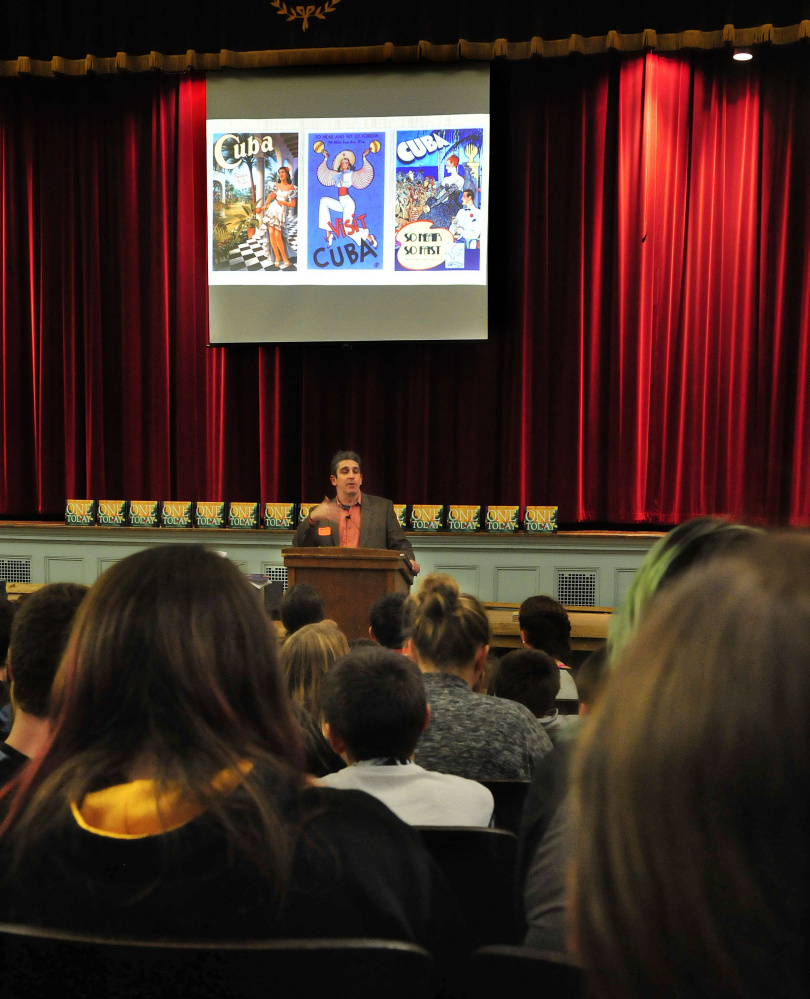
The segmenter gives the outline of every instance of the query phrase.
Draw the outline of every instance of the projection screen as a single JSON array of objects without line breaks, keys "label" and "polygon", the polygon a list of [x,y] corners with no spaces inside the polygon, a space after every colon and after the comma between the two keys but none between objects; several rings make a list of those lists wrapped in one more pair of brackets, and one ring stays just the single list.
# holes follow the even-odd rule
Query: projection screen
[{"label": "projection screen", "polygon": [[207,97],[209,343],[214,344],[257,342],[458,339],[486,339],[489,181],[489,66],[461,66],[308,70],[208,75]]}]

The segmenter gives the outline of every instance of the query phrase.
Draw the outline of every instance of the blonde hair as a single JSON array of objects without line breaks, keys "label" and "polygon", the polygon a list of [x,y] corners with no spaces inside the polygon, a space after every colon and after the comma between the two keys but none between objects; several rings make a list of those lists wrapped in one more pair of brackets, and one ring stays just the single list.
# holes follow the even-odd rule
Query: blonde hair
[{"label": "blonde hair", "polygon": [[660,595],[623,651],[579,744],[575,775],[578,833],[570,902],[578,953],[589,973],[588,994],[598,999],[656,999],[777,996],[794,999],[807,995],[807,907],[810,759],[810,542],[795,535],[752,541],[746,549],[691,571]]},{"label": "blonde hair", "polygon": [[308,711],[315,720],[320,719],[320,689],[322,680],[328,670],[338,658],[349,652],[348,641],[333,620],[304,625],[289,637],[282,648],[280,659],[282,671],[286,679],[288,691],[292,699]]},{"label": "blonde hair", "polygon": [[405,616],[410,626],[411,638],[421,658],[430,662],[439,669],[452,671],[472,661],[478,649],[490,643],[489,622],[483,607],[474,596],[460,593],[458,585],[449,575],[431,574],[424,579],[417,595],[409,597]]}]

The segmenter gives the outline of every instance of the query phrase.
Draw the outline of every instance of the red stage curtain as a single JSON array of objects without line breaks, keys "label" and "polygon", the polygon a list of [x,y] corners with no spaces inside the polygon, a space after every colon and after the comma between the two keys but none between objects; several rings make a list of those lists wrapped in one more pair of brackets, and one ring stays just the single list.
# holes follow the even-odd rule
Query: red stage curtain
[{"label": "red stage curtain", "polygon": [[[804,49],[758,50],[756,65],[740,68],[718,52],[493,64],[490,212],[490,339],[485,343],[440,343],[207,347],[206,210],[203,80],[160,76],[0,81],[0,210],[2,214],[0,516],[60,517],[65,498],[315,500],[326,488],[328,455],[338,446],[355,446],[366,458],[366,488],[403,502],[558,503],[563,524],[666,524],[706,512],[757,520],[810,524],[810,392],[810,237],[806,226],[810,177],[810,74]],[[373,326],[374,315],[335,318]]]}]

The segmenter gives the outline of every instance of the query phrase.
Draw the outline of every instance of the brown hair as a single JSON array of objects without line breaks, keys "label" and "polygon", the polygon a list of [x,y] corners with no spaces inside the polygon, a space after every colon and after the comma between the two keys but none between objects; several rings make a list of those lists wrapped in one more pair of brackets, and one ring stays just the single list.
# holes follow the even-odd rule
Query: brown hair
[{"label": "brown hair", "polygon": [[406,613],[406,619],[410,625],[412,641],[422,659],[429,661],[438,668],[452,671],[471,662],[479,648],[490,643],[489,622],[483,607],[474,596],[460,593],[457,583],[449,575],[431,574],[424,579],[417,595],[409,598],[410,607]]},{"label": "brown hair", "polygon": [[547,653],[534,649],[528,648],[510,652],[501,658],[489,680],[488,691],[492,695],[524,704],[537,718],[548,716],[555,706],[555,701],[560,689],[560,670],[555,660]]},{"label": "brown hair", "polygon": [[[53,688],[51,739],[43,756],[25,770],[2,793],[13,795],[10,812],[0,831],[13,837],[18,858],[65,820],[71,802],[80,802],[87,792],[126,781],[134,763],[145,762],[161,790],[171,783],[184,798],[200,803],[219,817],[230,839],[268,872],[284,875],[289,861],[289,839],[267,787],[268,767],[285,783],[301,787],[303,764],[302,740],[276,665],[276,642],[269,617],[262,611],[252,587],[234,564],[196,545],[164,545],[136,553],[113,566],[94,585],[81,606]],[[246,760],[256,764],[236,792],[221,798],[212,785],[213,776]]]},{"label": "brown hair", "polygon": [[31,594],[16,614],[12,624],[9,659],[9,679],[13,681],[15,705],[27,714],[40,718],[47,717],[51,688],[78,608],[88,592],[88,586],[72,583],[56,583],[46,585]]},{"label": "brown hair", "polygon": [[333,621],[328,620],[303,626],[287,639],[281,650],[281,664],[290,696],[316,720],[320,718],[320,690],[323,677],[337,659],[349,652],[349,646],[345,636]]},{"label": "brown hair", "polygon": [[756,997],[770,995],[798,998],[807,994],[808,846],[810,826],[810,545],[806,537],[759,538],[742,552],[691,571],[660,595],[624,650],[582,739],[575,778],[579,831],[572,891],[574,935],[595,999],[692,996]]}]

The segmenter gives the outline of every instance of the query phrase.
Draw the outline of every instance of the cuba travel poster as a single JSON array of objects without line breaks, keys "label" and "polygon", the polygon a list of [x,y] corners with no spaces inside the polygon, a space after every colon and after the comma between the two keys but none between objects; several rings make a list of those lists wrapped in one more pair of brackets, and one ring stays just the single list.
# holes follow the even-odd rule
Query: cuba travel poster
[{"label": "cuba travel poster", "polygon": [[476,272],[482,269],[482,251],[486,237],[486,207],[482,203],[484,190],[484,125],[449,128],[429,128],[398,130],[396,136],[394,215],[395,219],[395,268],[399,271],[457,271]]},{"label": "cuba travel poster", "polygon": [[386,142],[385,130],[373,131],[309,132],[307,137],[308,155],[307,178],[307,269],[311,272],[350,274],[365,271],[381,271],[383,266]]},{"label": "cuba travel poster", "polygon": [[[224,122],[235,127],[233,131],[209,131],[210,154],[212,270],[234,273],[276,275],[281,280],[289,280],[285,275],[298,269],[298,163],[299,133],[294,131],[265,131],[260,128],[265,122]],[[254,125],[256,130],[239,130],[238,125]]]}]

